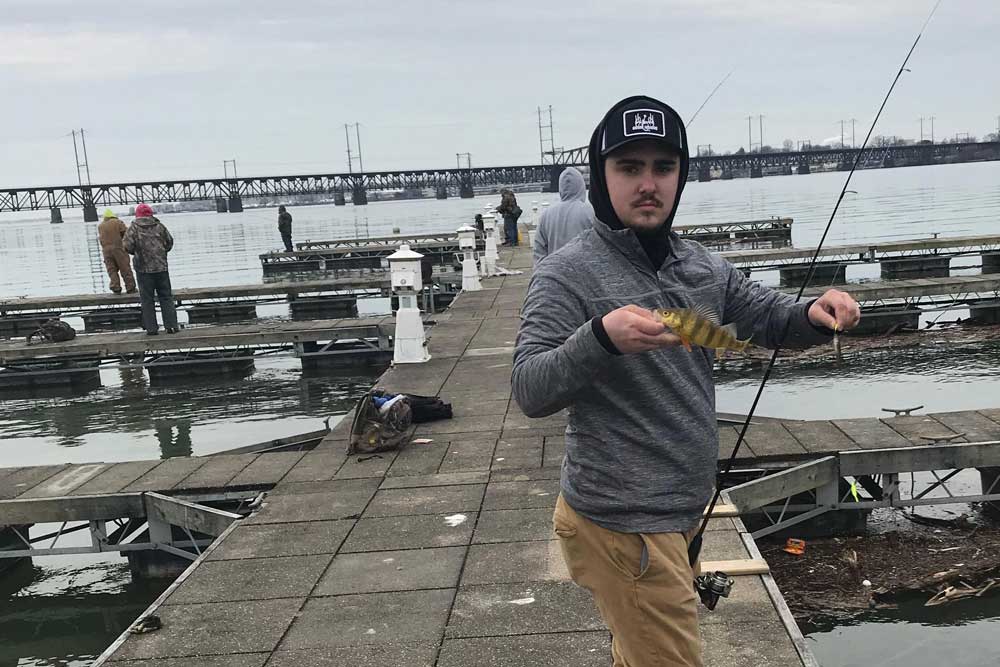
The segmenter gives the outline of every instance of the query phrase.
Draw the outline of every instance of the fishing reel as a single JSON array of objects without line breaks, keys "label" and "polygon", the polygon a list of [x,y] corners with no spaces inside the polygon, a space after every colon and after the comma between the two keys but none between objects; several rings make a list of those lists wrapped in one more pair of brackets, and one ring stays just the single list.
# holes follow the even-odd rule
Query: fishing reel
[{"label": "fishing reel", "polygon": [[735,582],[733,578],[720,571],[715,571],[699,575],[695,579],[694,584],[702,603],[710,610],[714,610],[720,598],[729,596]]}]

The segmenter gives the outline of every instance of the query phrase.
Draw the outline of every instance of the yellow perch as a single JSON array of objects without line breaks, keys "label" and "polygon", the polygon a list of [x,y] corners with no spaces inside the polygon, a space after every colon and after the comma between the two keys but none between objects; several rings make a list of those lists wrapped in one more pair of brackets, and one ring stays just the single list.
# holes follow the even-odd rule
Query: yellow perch
[{"label": "yellow perch", "polygon": [[735,324],[731,324],[723,326],[718,323],[718,316],[706,309],[696,307],[694,308],[668,309],[657,309],[652,312],[681,339],[684,346],[690,351],[692,344],[715,350],[720,357],[725,350],[745,352],[750,343],[750,339],[740,341],[737,337]]}]

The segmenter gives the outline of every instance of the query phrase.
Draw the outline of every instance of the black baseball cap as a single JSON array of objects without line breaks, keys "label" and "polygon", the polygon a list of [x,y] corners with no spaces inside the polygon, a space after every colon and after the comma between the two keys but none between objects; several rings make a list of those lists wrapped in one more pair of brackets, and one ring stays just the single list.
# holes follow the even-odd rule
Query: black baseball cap
[{"label": "black baseball cap", "polygon": [[605,157],[612,151],[630,142],[651,139],[663,141],[679,151],[681,155],[687,155],[688,151],[683,123],[678,114],[670,107],[650,97],[640,97],[625,100],[610,111],[607,116],[603,134],[601,138],[600,154]]}]

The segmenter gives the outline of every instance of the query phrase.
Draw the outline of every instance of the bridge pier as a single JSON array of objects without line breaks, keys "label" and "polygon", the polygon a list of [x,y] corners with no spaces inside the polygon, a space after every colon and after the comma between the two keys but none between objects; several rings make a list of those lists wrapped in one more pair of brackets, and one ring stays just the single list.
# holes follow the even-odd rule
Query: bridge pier
[{"label": "bridge pier", "polygon": [[334,194],[334,206],[346,206],[346,200],[345,195],[343,191],[336,191]]},{"label": "bridge pier", "polygon": [[895,161],[892,157],[885,157],[882,162],[882,168],[892,168],[896,166]]},{"label": "bridge pier", "polygon": [[711,181],[711,173],[710,168],[706,167],[700,167],[697,172],[697,178],[698,182],[707,182]]},{"label": "bridge pier", "polygon": [[85,201],[83,205],[83,217],[85,222],[97,222],[99,219],[96,206],[92,201]]},{"label": "bridge pier", "polygon": [[840,171],[850,171],[853,167],[853,162],[847,161],[843,161],[838,163],[837,170]]},{"label": "bridge pier", "polygon": [[459,193],[460,198],[467,199],[474,198],[475,195],[471,179],[464,179],[460,182]]},{"label": "bridge pier", "polygon": [[723,169],[721,176],[721,180],[733,180],[734,176],[734,171],[730,170]]},{"label": "bridge pier", "polygon": [[757,166],[750,168],[750,178],[761,178],[763,175],[761,167]]},{"label": "bridge pier", "polygon": [[978,301],[970,307],[970,313],[972,317],[977,323],[995,325],[1000,324],[1000,299],[991,299],[987,300]]},{"label": "bridge pier", "polygon": [[448,197],[448,190],[447,186],[437,186],[435,191],[435,195],[436,199],[441,200],[446,200]]},{"label": "bridge pier", "polygon": [[222,197],[215,197],[216,213],[228,213],[229,209],[227,199]]},{"label": "bridge pier", "polygon": [[559,193],[559,180],[562,173],[566,169],[566,165],[552,165],[550,172],[550,178],[549,185],[547,192]]},{"label": "bridge pier", "polygon": [[782,174],[785,175],[791,175],[793,174],[793,170],[791,166],[792,165],[785,165],[782,169]]},{"label": "bridge pier", "polygon": [[237,196],[230,196],[228,200],[228,211],[231,213],[236,213],[243,212],[242,200],[240,196],[236,195]]},{"label": "bridge pier", "polygon": [[367,190],[363,186],[355,186],[352,190],[352,203],[356,206],[368,204]]},{"label": "bridge pier", "polygon": [[50,209],[50,222],[53,224],[59,224],[63,223],[63,219],[61,211],[58,207],[54,207]]},{"label": "bridge pier", "polygon": [[984,274],[1000,273],[1000,253],[987,253],[982,255],[982,265],[981,272]]},{"label": "bridge pier", "polygon": [[802,175],[807,175],[811,173],[810,165],[807,163],[800,163],[797,167],[797,174]]},{"label": "bridge pier", "polygon": [[[810,286],[827,286],[846,282],[846,265],[840,264],[816,264]],[[779,269],[780,286],[794,287],[801,286],[807,276],[809,271],[808,267],[792,267]]]},{"label": "bridge pier", "polygon": [[950,276],[950,257],[924,257],[922,258],[899,260],[881,260],[881,278],[886,280],[917,278],[946,277]]}]

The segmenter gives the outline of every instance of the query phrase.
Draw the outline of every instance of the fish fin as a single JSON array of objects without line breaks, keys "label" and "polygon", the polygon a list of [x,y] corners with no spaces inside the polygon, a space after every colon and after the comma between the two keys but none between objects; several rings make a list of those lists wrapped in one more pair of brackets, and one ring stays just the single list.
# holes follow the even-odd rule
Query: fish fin
[{"label": "fish fin", "polygon": [[731,335],[733,339],[739,342],[737,328],[735,323],[731,323],[721,326],[721,329]]},{"label": "fish fin", "polygon": [[692,348],[691,343],[688,339],[682,336],[681,337],[681,342],[684,347],[688,352],[693,352]]},{"label": "fish fin", "polygon": [[716,359],[720,361],[721,361],[725,358],[726,354],[726,348],[716,348],[715,352],[716,354]]},{"label": "fish fin", "polygon": [[706,319],[713,324],[719,326],[720,324],[720,317],[709,307],[702,304],[696,304],[689,309],[698,315]]}]

